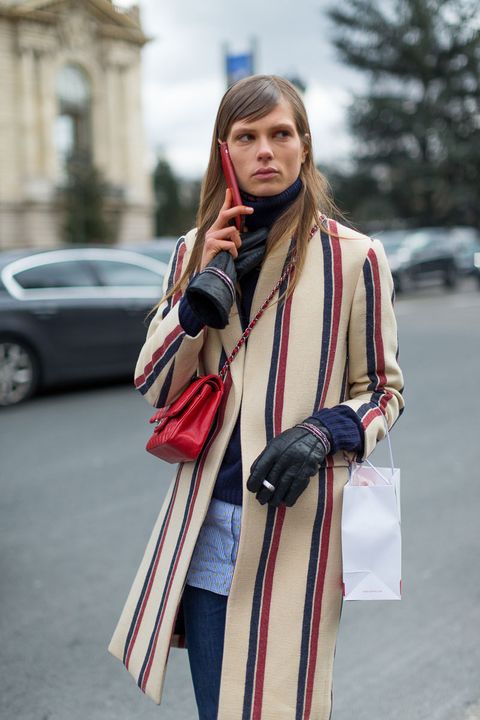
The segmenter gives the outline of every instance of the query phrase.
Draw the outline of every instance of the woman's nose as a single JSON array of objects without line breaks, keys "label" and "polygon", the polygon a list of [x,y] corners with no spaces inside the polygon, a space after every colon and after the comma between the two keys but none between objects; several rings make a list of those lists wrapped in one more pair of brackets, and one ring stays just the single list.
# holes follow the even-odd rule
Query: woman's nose
[{"label": "woman's nose", "polygon": [[261,140],[257,149],[257,159],[268,159],[273,157],[273,153],[269,142],[265,139]]}]

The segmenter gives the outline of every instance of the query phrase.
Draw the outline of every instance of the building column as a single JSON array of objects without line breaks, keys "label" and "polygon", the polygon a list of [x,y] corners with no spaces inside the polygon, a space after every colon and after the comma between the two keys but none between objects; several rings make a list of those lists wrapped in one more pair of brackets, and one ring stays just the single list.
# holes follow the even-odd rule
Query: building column
[{"label": "building column", "polygon": [[116,98],[118,111],[117,116],[117,128],[119,141],[118,152],[117,156],[118,160],[120,175],[120,183],[125,188],[128,198],[128,191],[130,183],[129,174],[129,165],[128,161],[131,139],[129,123],[130,111],[128,94],[127,89],[127,81],[128,67],[124,64],[117,66],[117,86],[116,84],[117,94]]},{"label": "building column", "polygon": [[40,175],[50,184],[53,191],[58,175],[58,162],[54,140],[54,133],[57,110],[56,105],[56,94],[54,65],[51,55],[43,52],[38,59],[39,97],[39,108],[40,168]]},{"label": "building column", "polygon": [[20,55],[19,63],[20,85],[20,122],[21,172],[23,182],[33,180],[37,174],[38,166],[38,137],[36,124],[37,112],[36,102],[35,63],[34,51],[30,49],[23,49]]},{"label": "building column", "polygon": [[115,152],[115,115],[114,92],[114,68],[108,64],[104,71],[105,114],[106,135],[107,143],[106,152],[105,175],[107,180],[112,183],[116,181]]},{"label": "building column", "polygon": [[109,116],[109,109],[106,73],[104,72],[94,78],[91,111],[92,135],[92,149],[95,166],[101,171],[105,178],[109,178],[110,172],[110,139]]},{"label": "building column", "polygon": [[134,201],[149,204],[151,200],[151,191],[149,185],[149,176],[147,168],[145,133],[143,124],[141,82],[140,63],[137,62],[129,68],[127,99],[129,107],[130,136],[131,140],[129,147],[129,181],[135,195]]},{"label": "building column", "polygon": [[124,126],[124,112],[123,93],[121,71],[121,67],[116,64],[108,65],[105,74],[105,88],[106,96],[108,135],[109,143],[107,171],[107,177],[114,185],[123,186],[125,181],[125,156],[128,139],[125,135]]}]

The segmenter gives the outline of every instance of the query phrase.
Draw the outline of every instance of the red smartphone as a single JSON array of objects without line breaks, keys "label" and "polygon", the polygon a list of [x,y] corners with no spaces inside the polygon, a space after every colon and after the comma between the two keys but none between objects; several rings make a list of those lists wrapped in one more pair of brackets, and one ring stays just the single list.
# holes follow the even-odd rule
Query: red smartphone
[{"label": "red smartphone", "polygon": [[[232,162],[230,156],[227,143],[222,141],[220,144],[220,150],[222,167],[227,186],[231,191],[234,206],[243,205]],[[243,223],[242,216],[237,216],[234,218],[235,224],[239,232],[241,231]]]}]

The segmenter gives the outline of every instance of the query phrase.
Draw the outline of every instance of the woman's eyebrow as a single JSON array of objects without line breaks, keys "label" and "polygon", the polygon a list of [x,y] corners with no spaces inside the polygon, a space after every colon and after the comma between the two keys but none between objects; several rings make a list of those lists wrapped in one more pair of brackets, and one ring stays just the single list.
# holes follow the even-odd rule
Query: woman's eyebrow
[{"label": "woman's eyebrow", "polygon": [[[269,130],[274,130],[285,129],[294,130],[294,126],[287,121],[285,122],[280,122],[268,127]],[[258,129],[252,126],[244,125],[234,130],[235,133],[256,132]]]}]

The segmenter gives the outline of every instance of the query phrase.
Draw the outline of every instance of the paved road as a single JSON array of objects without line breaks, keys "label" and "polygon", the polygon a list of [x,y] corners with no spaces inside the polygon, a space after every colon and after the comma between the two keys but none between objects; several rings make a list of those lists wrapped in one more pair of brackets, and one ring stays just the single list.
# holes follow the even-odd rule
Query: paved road
[{"label": "paved road", "polygon": [[[0,718],[6,720],[194,720],[196,713],[185,650],[172,650],[162,707],[144,698],[120,664],[105,650],[173,471],[143,452],[149,408],[128,385],[110,387],[51,394],[0,414],[1,649],[0,658]],[[450,296],[431,289],[398,300],[402,366],[406,376],[408,410],[394,431],[394,446],[403,477],[404,595],[402,602],[345,603],[336,655],[333,720],[476,720],[480,717],[480,578],[478,516],[480,499],[479,420],[480,293],[468,285]]]}]

